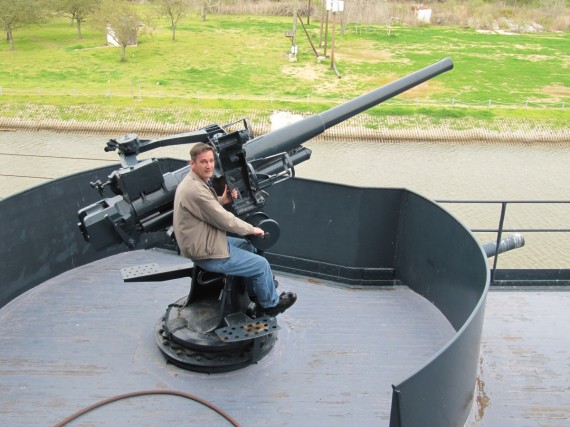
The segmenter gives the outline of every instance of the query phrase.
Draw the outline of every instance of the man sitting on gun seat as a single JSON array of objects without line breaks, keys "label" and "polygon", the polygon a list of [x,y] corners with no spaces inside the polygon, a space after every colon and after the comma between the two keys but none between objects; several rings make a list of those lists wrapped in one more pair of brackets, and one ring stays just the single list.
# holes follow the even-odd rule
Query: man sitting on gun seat
[{"label": "man sitting on gun seat", "polygon": [[255,253],[254,247],[244,239],[227,236],[227,231],[241,236],[254,235],[262,238],[265,231],[238,218],[222,206],[231,202],[231,197],[238,197],[235,188],[229,195],[227,186],[222,196],[218,197],[209,183],[214,173],[215,164],[214,150],[210,145],[203,143],[196,143],[190,151],[190,162],[191,170],[178,186],[175,194],[174,207],[174,232],[182,255],[191,259],[195,264],[208,271],[222,273],[228,275],[245,277],[249,293],[255,295],[265,314],[274,316],[283,312],[294,304],[297,298],[296,293],[284,292],[278,296],[270,265],[265,258]]}]

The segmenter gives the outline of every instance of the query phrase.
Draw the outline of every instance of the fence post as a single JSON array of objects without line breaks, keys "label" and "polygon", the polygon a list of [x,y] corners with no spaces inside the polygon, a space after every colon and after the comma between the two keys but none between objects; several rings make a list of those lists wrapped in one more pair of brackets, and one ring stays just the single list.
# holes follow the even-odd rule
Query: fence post
[{"label": "fence post", "polygon": [[[563,102],[562,105],[562,110],[566,109],[565,108],[565,102]],[[1,94],[1,87],[0,89],[0,96]]]},{"label": "fence post", "polygon": [[452,100],[451,107],[454,108],[455,100],[453,97]]},{"label": "fence post", "polygon": [[493,100],[489,99],[488,104],[488,108],[491,108],[491,105],[492,101]]},{"label": "fence post", "polygon": [[503,201],[501,204],[501,210],[498,228],[496,243],[497,252],[494,257],[492,270],[491,273],[491,284],[495,283],[495,273],[496,273],[499,254],[498,249],[500,245],[501,240],[503,231],[506,212],[507,202]]}]

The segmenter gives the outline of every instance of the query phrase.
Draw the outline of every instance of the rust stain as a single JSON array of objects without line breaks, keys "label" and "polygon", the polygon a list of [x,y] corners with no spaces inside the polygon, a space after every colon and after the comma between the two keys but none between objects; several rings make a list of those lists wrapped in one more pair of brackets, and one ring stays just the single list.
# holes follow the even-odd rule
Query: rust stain
[{"label": "rust stain", "polygon": [[485,383],[480,377],[476,377],[476,381],[477,395],[476,399],[477,403],[477,409],[476,420],[479,421],[483,419],[486,410],[489,405],[490,401],[489,397],[485,394]]},{"label": "rust stain", "polygon": [[[490,404],[490,400],[485,391],[485,383],[479,374],[476,379],[476,385],[477,397],[476,395],[477,411],[475,417],[476,421],[479,421],[483,419],[485,412],[487,408]],[[480,361],[480,370],[482,375],[483,358],[481,356]]]},{"label": "rust stain", "polygon": [[265,331],[268,331],[268,325],[269,324],[265,323],[257,322],[259,323],[246,325],[244,329],[248,332],[253,333]]},{"label": "rust stain", "polygon": [[277,398],[288,398],[289,396],[289,394],[287,393],[275,393],[270,395],[272,396],[270,397]]}]

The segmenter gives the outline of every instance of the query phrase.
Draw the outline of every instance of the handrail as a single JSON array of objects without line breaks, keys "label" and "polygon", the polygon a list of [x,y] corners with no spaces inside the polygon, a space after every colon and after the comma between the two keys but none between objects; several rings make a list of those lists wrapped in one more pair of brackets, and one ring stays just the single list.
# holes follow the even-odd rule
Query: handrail
[{"label": "handrail", "polygon": [[[497,228],[472,228],[471,232],[488,232],[497,233],[496,244],[498,248],[502,238],[502,233],[507,232],[544,233],[570,233],[570,228],[504,228],[507,206],[511,204],[570,204],[570,200],[435,200],[440,204],[501,204],[501,209],[499,221]],[[493,266],[491,272],[491,284],[494,284],[499,254],[498,252],[494,257]]]}]

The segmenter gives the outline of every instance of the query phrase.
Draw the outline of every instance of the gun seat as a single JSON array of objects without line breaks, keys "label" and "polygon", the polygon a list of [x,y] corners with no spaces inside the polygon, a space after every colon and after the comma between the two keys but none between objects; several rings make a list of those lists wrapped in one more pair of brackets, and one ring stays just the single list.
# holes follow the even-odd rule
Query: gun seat
[{"label": "gun seat", "polygon": [[176,325],[173,329],[179,328],[182,323],[185,327],[199,333],[208,333],[227,326],[235,324],[237,318],[241,323],[256,316],[256,305],[249,297],[243,278],[207,271],[196,265],[188,263],[176,266],[162,267],[154,263],[125,268],[120,271],[125,282],[142,281],[164,281],[187,277],[191,278],[190,290],[188,295],[178,308],[180,313],[176,317]]},{"label": "gun seat", "polygon": [[149,264],[121,269],[123,281],[162,281],[190,277],[191,283],[189,294],[170,305],[156,326],[155,337],[160,350],[170,362],[186,369],[207,372],[220,372],[232,370],[257,362],[271,350],[277,339],[277,333],[280,328],[275,317],[267,316],[257,317],[256,306],[250,299],[243,278],[210,272],[188,262],[186,264],[170,267],[161,267],[156,264]]}]

